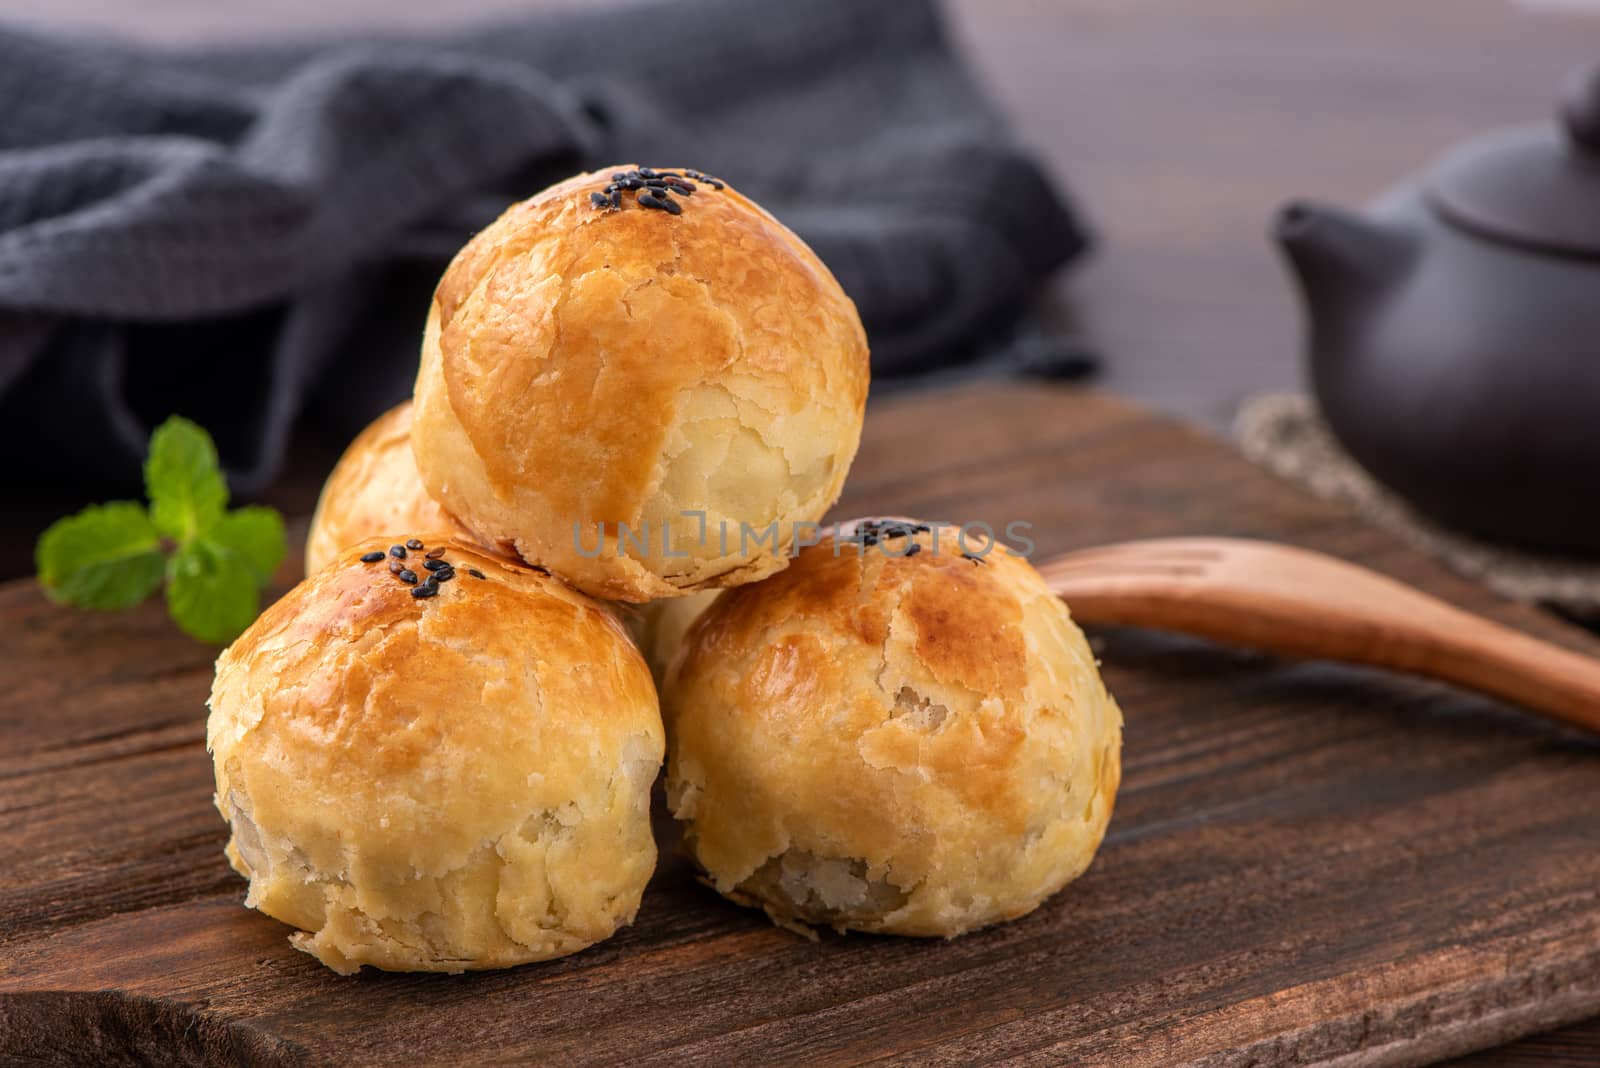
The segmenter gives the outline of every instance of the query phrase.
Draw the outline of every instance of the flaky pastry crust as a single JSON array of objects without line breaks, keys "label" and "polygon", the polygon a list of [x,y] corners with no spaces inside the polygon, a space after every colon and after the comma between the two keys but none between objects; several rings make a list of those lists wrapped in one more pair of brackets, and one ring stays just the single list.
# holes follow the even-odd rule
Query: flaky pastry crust
[{"label": "flaky pastry crust", "polygon": [[418,601],[383,561],[360,563],[360,554],[387,548],[387,539],[353,545],[274,604],[218,659],[207,736],[215,767],[217,807],[232,826],[228,858],[251,883],[245,903],[300,929],[291,941],[338,972],[352,972],[365,964],[393,970],[455,971],[501,967],[568,954],[605,938],[632,919],[657,857],[649,822],[649,793],[662,759],[663,736],[655,692],[646,665],[610,612],[557,580],[435,533],[417,532],[429,547],[444,545],[457,572],[433,597]]},{"label": "flaky pastry crust", "polygon": [[1103,684],[1085,637],[1031,565],[998,545],[979,560],[961,556],[954,527],[925,530],[861,551],[830,539],[801,553],[788,569],[756,585],[726,591],[692,624],[662,690],[669,735],[668,797],[691,852],[720,891],[741,902],[763,906],[776,921],[910,935],[948,936],[1025,914],[1087,868],[1107,827],[1120,774],[1121,712]]},{"label": "flaky pastry crust", "polygon": [[[630,196],[619,209],[596,209],[590,202],[615,167],[567,180],[513,207],[462,249],[438,285],[425,335],[416,391],[413,438],[418,465],[429,492],[489,546],[552,569],[595,597],[636,602],[753,581],[784,567],[794,523],[817,520],[837,497],[859,442],[869,375],[867,342],[854,306],[825,266],[796,236],[733,188],[699,187],[676,215],[640,207]],[[620,525],[647,534],[649,548],[620,543]],[[741,538],[743,524],[763,539]]]}]

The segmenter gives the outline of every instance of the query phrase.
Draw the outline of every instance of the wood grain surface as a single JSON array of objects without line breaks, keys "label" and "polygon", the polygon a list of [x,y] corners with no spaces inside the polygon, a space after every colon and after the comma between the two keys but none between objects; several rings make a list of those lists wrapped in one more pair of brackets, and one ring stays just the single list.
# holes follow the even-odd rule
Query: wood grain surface
[{"label": "wood grain surface", "polygon": [[[202,735],[212,653],[169,630],[157,606],[117,617],[80,614],[49,605],[27,581],[0,588],[8,629],[8,680],[0,702],[0,1059],[354,1063],[516,1058],[552,1063],[607,1061],[1180,1064],[1422,1064],[1600,1012],[1600,745],[1496,704],[1430,684],[1328,664],[1294,663],[1126,629],[1092,633],[1127,718],[1124,783],[1106,845],[1089,873],[1023,920],[946,943],[831,935],[807,943],[700,887],[669,840],[636,924],[610,941],[567,960],[474,976],[335,975],[288,946],[285,927],[242,907],[243,883],[226,866]],[[1501,603],[1372,530],[1272,479],[1197,432],[1090,393],[988,386],[958,394],[918,394],[875,406],[841,513],[896,512],[947,520],[1031,521],[1041,555],[1124,538],[1203,533],[1277,537],[1365,563],[1469,608],[1583,651],[1597,643],[1533,611]]]}]

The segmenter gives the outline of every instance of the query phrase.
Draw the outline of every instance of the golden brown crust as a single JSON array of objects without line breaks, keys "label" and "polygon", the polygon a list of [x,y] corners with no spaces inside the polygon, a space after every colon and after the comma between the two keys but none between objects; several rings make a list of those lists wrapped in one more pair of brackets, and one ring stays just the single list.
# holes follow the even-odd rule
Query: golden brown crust
[{"label": "golden brown crust", "polygon": [[600,940],[631,919],[656,858],[648,821],[648,794],[662,755],[662,728],[649,671],[610,612],[556,580],[463,543],[419,530],[427,546],[445,545],[457,575],[428,600],[417,600],[384,562],[360,563],[360,554],[387,548],[388,538],[354,545],[271,607],[218,660],[207,735],[217,774],[217,805],[234,829],[228,856],[251,881],[248,903],[303,930],[294,942],[340,972],[370,964],[387,969],[453,971],[504,966],[569,953]]},{"label": "golden brown crust", "polygon": [[[676,217],[626,200],[620,210],[595,210],[587,198],[609,181],[609,168],[568,180],[512,208],[458,254],[438,287],[424,343],[413,434],[419,466],[430,493],[489,543],[556,570],[593,595],[634,602],[753,580],[784,566],[783,552],[739,540],[741,521],[759,530],[776,521],[785,542],[793,523],[816,521],[837,496],[858,443],[868,383],[868,346],[854,307],[825,267],[799,239],[734,189],[699,188]],[[647,554],[615,551],[617,524],[649,528],[656,547]],[[677,557],[659,551],[662,521],[670,523]],[[704,540],[686,511],[704,512],[713,534]],[[596,559],[591,553],[603,522],[608,548]],[[731,522],[726,550],[714,532]]]},{"label": "golden brown crust", "polygon": [[312,521],[306,547],[306,574],[311,574],[331,562],[343,547],[374,537],[402,535],[414,530],[464,531],[425,491],[412,453],[410,439],[412,405],[409,400],[389,410],[364,429],[347,448],[323,487]]},{"label": "golden brown crust", "polygon": [[977,563],[959,554],[953,528],[938,528],[884,543],[895,553],[920,545],[913,556],[824,542],[803,551],[787,570],[759,584],[725,592],[693,625],[662,689],[669,730],[668,791],[691,850],[724,894],[765,907],[776,919],[903,934],[945,936],[1026,913],[1087,867],[1105,831],[1120,774],[1120,713],[1101,681],[1088,643],[1028,562],[997,545]]}]

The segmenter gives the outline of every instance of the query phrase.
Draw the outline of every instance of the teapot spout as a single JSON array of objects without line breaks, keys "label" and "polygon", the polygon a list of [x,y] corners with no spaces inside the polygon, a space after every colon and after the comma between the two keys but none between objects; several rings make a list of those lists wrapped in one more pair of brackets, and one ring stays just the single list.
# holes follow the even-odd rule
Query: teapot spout
[{"label": "teapot spout", "polygon": [[1314,323],[1326,326],[1370,303],[1409,270],[1417,250],[1417,238],[1407,231],[1365,219],[1340,209],[1304,201],[1292,201],[1278,213],[1273,232],[1299,279]]}]

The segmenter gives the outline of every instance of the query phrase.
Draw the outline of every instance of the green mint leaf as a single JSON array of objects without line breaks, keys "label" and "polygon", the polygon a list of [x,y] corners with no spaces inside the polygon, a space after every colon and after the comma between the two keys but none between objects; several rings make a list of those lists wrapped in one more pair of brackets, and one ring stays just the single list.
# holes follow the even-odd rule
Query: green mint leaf
[{"label": "green mint leaf", "polygon": [[40,582],[51,599],[87,608],[106,611],[124,609],[145,600],[161,583],[164,561],[158,532],[143,507],[133,502],[114,502],[89,507],[75,515],[58,520],[45,531],[36,546],[36,566]]},{"label": "green mint leaf", "polygon": [[151,503],[151,516],[159,533],[184,544],[209,529],[222,518],[228,499],[228,491],[218,465],[218,457],[211,438],[201,427],[181,417],[173,416],[158,427],[152,435],[144,472],[147,493]]},{"label": "green mint leaf", "polygon": [[230,557],[253,574],[259,586],[267,584],[288,553],[284,523],[279,513],[271,508],[250,506],[228,512],[209,530],[200,537],[205,545],[218,555]]},{"label": "green mint leaf", "polygon": [[232,641],[255,620],[259,606],[259,589],[255,573],[231,553],[213,551],[204,541],[180,548],[168,562],[166,596],[169,614],[185,633],[203,642],[221,645]]},{"label": "green mint leaf", "polygon": [[[153,432],[144,471],[150,511],[131,501],[90,507],[49,527],[35,547],[39,583],[54,600],[90,608],[115,611],[143,601],[165,581],[168,612],[184,633],[205,642],[223,644],[236,638],[257,616],[260,592],[288,553],[282,516],[270,508],[249,507],[227,512],[228,493],[211,437],[194,423],[174,415]],[[174,541],[178,549],[169,557],[165,554]]]}]

